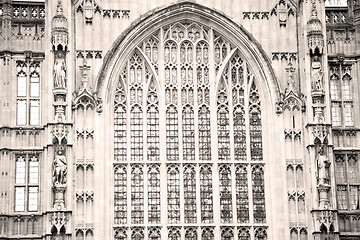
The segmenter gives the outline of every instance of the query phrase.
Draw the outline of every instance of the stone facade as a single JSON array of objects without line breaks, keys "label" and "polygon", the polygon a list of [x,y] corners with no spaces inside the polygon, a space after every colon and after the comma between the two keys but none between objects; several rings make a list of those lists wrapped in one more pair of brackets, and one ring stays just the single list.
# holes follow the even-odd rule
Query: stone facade
[{"label": "stone facade", "polygon": [[212,0],[180,1],[86,0],[28,1],[0,0],[0,110],[0,239],[217,239],[252,240],[359,239],[360,225],[359,125],[360,33],[360,0],[350,1],[343,6],[318,0]]}]

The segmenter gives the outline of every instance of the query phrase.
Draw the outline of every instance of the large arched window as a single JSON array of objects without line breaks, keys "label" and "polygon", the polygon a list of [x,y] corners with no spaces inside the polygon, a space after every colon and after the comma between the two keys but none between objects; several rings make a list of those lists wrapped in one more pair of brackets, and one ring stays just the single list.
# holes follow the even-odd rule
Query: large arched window
[{"label": "large arched window", "polygon": [[126,235],[141,238],[148,233],[147,239],[230,239],[266,239],[267,234],[264,177],[261,101],[256,79],[249,64],[235,44],[214,29],[194,22],[183,21],[161,27],[140,42],[132,51],[129,57],[123,64],[115,92],[114,109],[114,208],[114,237],[118,235],[119,229],[126,231]]}]

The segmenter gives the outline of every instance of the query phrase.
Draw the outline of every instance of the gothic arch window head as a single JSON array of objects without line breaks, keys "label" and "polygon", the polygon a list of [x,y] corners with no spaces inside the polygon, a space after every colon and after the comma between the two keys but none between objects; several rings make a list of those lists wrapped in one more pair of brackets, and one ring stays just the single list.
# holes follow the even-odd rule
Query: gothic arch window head
[{"label": "gothic arch window head", "polygon": [[[121,224],[128,224],[131,231],[131,238],[135,237],[135,228],[142,228],[141,234],[136,233],[140,240],[147,234],[147,239],[179,239],[184,236],[188,239],[213,239],[220,234],[222,239],[234,239],[235,235],[240,239],[259,238],[266,235],[265,176],[265,164],[263,160],[262,109],[258,81],[246,58],[233,42],[216,30],[205,25],[184,20],[166,24],[155,30],[139,42],[120,68],[114,96],[114,238]],[[231,228],[221,228],[221,232],[215,233],[212,227],[199,227],[205,224],[216,225],[218,222],[231,224]],[[144,224],[150,224],[151,228],[143,228]],[[249,227],[240,228],[245,222]],[[161,227],[167,231],[157,231]]]}]

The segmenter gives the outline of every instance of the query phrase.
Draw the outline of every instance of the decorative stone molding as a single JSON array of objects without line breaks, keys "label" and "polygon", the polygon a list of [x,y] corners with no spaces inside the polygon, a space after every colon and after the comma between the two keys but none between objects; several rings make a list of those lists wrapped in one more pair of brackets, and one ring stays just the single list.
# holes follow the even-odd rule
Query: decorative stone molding
[{"label": "decorative stone molding", "polygon": [[75,133],[78,139],[79,138],[86,138],[90,137],[93,138],[94,136],[94,130],[92,129],[76,129]]},{"label": "decorative stone molding", "polygon": [[272,55],[272,60],[281,60],[292,61],[296,61],[297,59],[297,53],[295,52],[273,52]]},{"label": "decorative stone molding", "polygon": [[76,12],[79,13],[83,13],[85,20],[86,24],[92,24],[94,15],[98,12],[102,17],[117,18],[129,18],[130,12],[130,10],[125,10],[105,9],[101,9],[101,7],[97,4],[95,0],[82,0],[80,4],[76,7]]},{"label": "decorative stone molding", "polygon": [[260,20],[264,19],[269,20],[269,14],[271,13],[267,12],[243,12],[243,19],[256,19]]},{"label": "decorative stone molding", "polygon": [[67,136],[67,135],[69,132],[67,126],[63,124],[58,124],[54,126],[51,132],[53,135],[54,142],[55,140],[60,144],[64,141],[62,140],[66,140]]},{"label": "decorative stone molding", "polygon": [[67,19],[63,14],[62,2],[59,0],[57,5],[57,9],[56,14],[53,18],[52,21],[52,38],[51,40],[54,50],[58,50],[60,45],[64,51],[67,47],[69,42],[68,35],[68,24]]},{"label": "decorative stone molding", "polygon": [[290,15],[295,16],[295,12],[291,5],[284,0],[279,0],[279,2],[275,5],[271,11],[270,15],[273,16],[277,16],[279,20],[279,23],[280,27],[286,27],[287,21],[287,20]]},{"label": "decorative stone molding", "polygon": [[312,133],[314,137],[314,142],[315,142],[317,138],[320,142],[320,144],[324,144],[326,141],[329,134],[329,131],[328,126],[322,125],[315,125]]},{"label": "decorative stone molding", "polygon": [[76,50],[76,54],[77,58],[83,58],[92,59],[90,58],[101,59],[102,57],[102,51],[100,50]]},{"label": "decorative stone molding", "polygon": [[69,219],[67,215],[69,214],[63,211],[58,211],[56,212],[52,212],[51,215],[50,222],[53,227],[57,230],[57,234],[60,235],[61,229],[65,227]]}]

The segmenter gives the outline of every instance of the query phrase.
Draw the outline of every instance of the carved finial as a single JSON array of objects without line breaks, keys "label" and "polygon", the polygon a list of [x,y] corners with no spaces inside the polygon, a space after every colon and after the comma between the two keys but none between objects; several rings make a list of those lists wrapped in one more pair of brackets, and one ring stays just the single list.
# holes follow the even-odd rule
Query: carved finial
[{"label": "carved finial", "polygon": [[82,72],[82,77],[81,81],[82,83],[82,87],[87,87],[88,77],[87,71],[90,70],[90,66],[87,65],[87,61],[86,58],[83,58],[83,65],[79,67]]},{"label": "carved finial", "polygon": [[57,6],[56,16],[57,15],[63,15],[63,9],[61,0],[59,0]]},{"label": "carved finial", "polygon": [[314,1],[312,4],[312,18],[317,18],[317,11],[316,4]]}]

